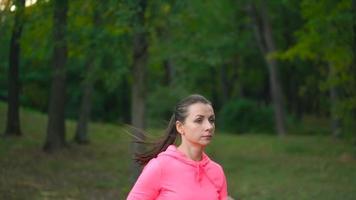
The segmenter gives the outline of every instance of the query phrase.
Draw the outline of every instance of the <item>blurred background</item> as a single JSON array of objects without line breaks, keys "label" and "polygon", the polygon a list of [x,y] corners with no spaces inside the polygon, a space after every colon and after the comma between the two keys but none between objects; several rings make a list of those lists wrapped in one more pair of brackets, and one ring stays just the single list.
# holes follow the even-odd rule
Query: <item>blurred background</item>
[{"label": "blurred background", "polygon": [[356,191],[356,0],[251,0],[109,0],[105,1],[83,0],[0,0],[0,132],[0,199],[125,199],[140,169],[132,161],[133,153],[143,147],[131,143],[134,137],[150,138],[161,135],[178,100],[192,93],[200,93],[212,101],[217,118],[217,136],[207,150],[210,156],[224,167],[228,182],[230,196],[237,199],[355,199]]}]

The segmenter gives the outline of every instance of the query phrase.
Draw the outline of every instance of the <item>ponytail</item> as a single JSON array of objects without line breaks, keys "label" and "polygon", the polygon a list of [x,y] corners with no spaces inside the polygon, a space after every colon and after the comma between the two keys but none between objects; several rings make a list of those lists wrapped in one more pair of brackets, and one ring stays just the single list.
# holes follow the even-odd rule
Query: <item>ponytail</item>
[{"label": "ponytail", "polygon": [[[153,148],[144,153],[136,153],[134,158],[137,163],[141,166],[143,166],[147,164],[152,158],[154,158],[160,153],[164,151],[168,148],[168,146],[175,143],[176,141],[177,135],[178,133],[176,129],[176,119],[175,114],[173,114],[170,120],[167,128],[165,132],[166,134],[160,139],[156,142],[153,143]],[[148,143],[142,142],[138,142],[141,143],[147,144]]]}]

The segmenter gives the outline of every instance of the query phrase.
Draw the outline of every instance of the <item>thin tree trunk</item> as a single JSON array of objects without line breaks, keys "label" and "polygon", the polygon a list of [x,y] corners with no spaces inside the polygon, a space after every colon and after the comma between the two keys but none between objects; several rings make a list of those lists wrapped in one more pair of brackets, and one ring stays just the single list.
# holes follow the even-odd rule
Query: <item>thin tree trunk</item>
[{"label": "thin tree trunk", "polygon": [[221,91],[221,105],[224,105],[227,101],[229,97],[229,82],[227,74],[227,64],[223,64],[220,69],[220,73]]},{"label": "thin tree trunk", "polygon": [[10,45],[9,68],[8,81],[9,88],[8,89],[8,101],[7,120],[5,132],[5,136],[18,136],[22,135],[20,126],[19,107],[19,92],[20,88],[19,77],[19,73],[20,51],[21,51],[20,42],[24,21],[24,14],[25,0],[17,0],[15,3],[16,7],[15,20],[12,32],[11,40]]},{"label": "thin tree trunk", "polygon": [[164,80],[164,84],[168,86],[172,85],[172,84],[174,81],[175,72],[172,60],[168,58],[164,60],[163,63],[165,74]]},{"label": "thin tree trunk", "polygon": [[[352,10],[351,10],[353,14],[353,18],[352,31],[353,32],[352,37],[353,44],[352,45],[352,52],[353,58],[352,67],[352,71],[350,71],[354,74],[356,74],[356,0],[352,0]],[[356,146],[356,133],[354,130],[353,132],[353,142],[355,148]],[[352,116],[355,120],[356,116],[355,106],[353,110]],[[355,98],[356,94],[354,91],[352,96],[354,96]],[[354,89],[356,85],[354,81]],[[356,127],[356,125],[355,125],[352,127]]]},{"label": "thin tree trunk", "polygon": [[256,35],[258,39],[260,48],[264,55],[265,59],[268,69],[269,74],[270,92],[274,108],[275,121],[275,125],[279,136],[283,136],[286,135],[284,105],[283,101],[283,97],[281,87],[279,81],[277,70],[278,66],[276,59],[267,57],[276,50],[275,44],[272,35],[272,27],[268,18],[266,2],[261,0],[261,7],[259,13],[254,5],[251,6],[255,20],[255,27]]},{"label": "thin tree trunk", "polygon": [[351,10],[353,14],[353,18],[352,31],[352,42],[353,40],[352,47],[352,56],[353,54],[352,70],[353,70],[352,73],[356,74],[356,0],[353,0],[352,3],[352,10]]},{"label": "thin tree trunk", "polygon": [[[341,120],[337,113],[336,107],[337,107],[339,96],[338,98],[338,93],[337,88],[333,85],[332,84],[329,90],[330,98],[330,107],[331,125],[332,133],[333,137],[337,138],[340,137],[341,133]],[[329,80],[331,83],[333,78],[334,79],[336,75],[335,73],[336,73],[334,68],[330,63],[329,65]]]},{"label": "thin tree trunk", "polygon": [[101,23],[100,18],[100,14],[99,5],[93,8],[93,25],[92,36],[93,40],[88,51],[89,51],[87,59],[88,61],[85,66],[85,73],[86,73],[83,85],[83,92],[77,125],[76,132],[74,137],[74,141],[79,144],[86,144],[89,142],[88,135],[88,125],[90,118],[91,108],[92,104],[92,100],[93,86],[94,82],[92,74],[93,68],[93,63],[95,63],[96,54],[97,42],[96,33],[94,30],[102,28],[100,26]]},{"label": "thin tree trunk", "polygon": [[[172,86],[174,82],[175,72],[176,74],[173,60],[170,56],[166,56],[168,57],[163,60],[164,74],[164,85],[168,86]],[[157,28],[157,30],[158,36],[160,40],[167,43],[169,40],[171,36],[170,30],[167,27],[169,27],[169,20],[167,20],[166,25],[166,27],[163,27]]]},{"label": "thin tree trunk", "polygon": [[352,46],[353,52],[353,64],[356,65],[356,12],[355,14],[356,10],[356,0],[352,0],[352,8],[353,18],[353,22],[352,26],[353,32],[352,38],[353,42]]},{"label": "thin tree trunk", "polygon": [[64,147],[66,143],[65,138],[65,103],[66,73],[65,67],[67,58],[67,47],[66,36],[67,16],[68,4],[67,0],[54,0],[53,31],[53,36],[54,48],[52,57],[53,65],[52,79],[50,95],[49,110],[48,122],[46,140],[44,146],[44,151],[50,152]]},{"label": "thin tree trunk", "polygon": [[[244,98],[245,96],[244,88],[240,80],[239,68],[242,64],[241,65],[241,60],[239,56],[235,56],[232,61],[232,66],[238,66],[234,68],[232,72],[231,81],[231,85],[229,85],[229,90],[228,88],[229,94],[229,99],[232,94],[234,95],[238,95],[239,98]],[[236,91],[238,92],[235,92]]]},{"label": "thin tree trunk", "polygon": [[[79,144],[86,144],[89,142],[88,135],[88,123],[90,119],[91,108],[92,100],[93,84],[93,80],[91,80],[87,77],[84,81],[83,86],[83,95],[81,101],[81,105],[79,113],[79,118],[77,124],[76,133],[75,131],[74,141]],[[88,65],[87,63],[86,71],[89,72],[93,69],[91,69],[92,67],[90,62]]]},{"label": "thin tree trunk", "polygon": [[[135,32],[133,42],[133,61],[132,72],[133,80],[132,84],[131,117],[131,123],[135,128],[143,130],[145,127],[145,109],[146,91],[145,82],[147,59],[148,54],[147,50],[148,46],[146,29],[144,29],[145,21],[144,16],[146,9],[147,2],[144,0],[138,0],[138,6],[137,11],[134,22]],[[140,172],[140,168],[137,163],[133,162],[133,172],[132,181],[136,180]],[[143,147],[139,144],[134,142],[133,141],[132,148],[133,153],[141,152]],[[134,135],[138,138],[145,139],[142,131],[134,130]]]}]

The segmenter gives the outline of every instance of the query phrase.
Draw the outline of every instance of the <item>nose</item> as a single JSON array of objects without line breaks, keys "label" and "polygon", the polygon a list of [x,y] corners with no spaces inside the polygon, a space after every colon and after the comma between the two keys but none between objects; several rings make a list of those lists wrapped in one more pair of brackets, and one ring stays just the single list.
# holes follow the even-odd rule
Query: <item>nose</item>
[{"label": "nose", "polygon": [[205,130],[211,131],[211,129],[212,131],[214,127],[214,123],[209,121],[210,120],[204,120],[207,122],[204,123],[205,127],[204,125]]}]

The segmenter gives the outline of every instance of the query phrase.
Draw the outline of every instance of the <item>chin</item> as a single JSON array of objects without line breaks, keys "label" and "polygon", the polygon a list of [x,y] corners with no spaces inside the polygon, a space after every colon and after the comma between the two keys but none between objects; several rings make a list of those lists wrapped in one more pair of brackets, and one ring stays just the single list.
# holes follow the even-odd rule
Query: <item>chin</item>
[{"label": "chin", "polygon": [[210,144],[210,141],[205,141],[207,142],[202,142],[200,143],[202,147],[205,147]]}]

